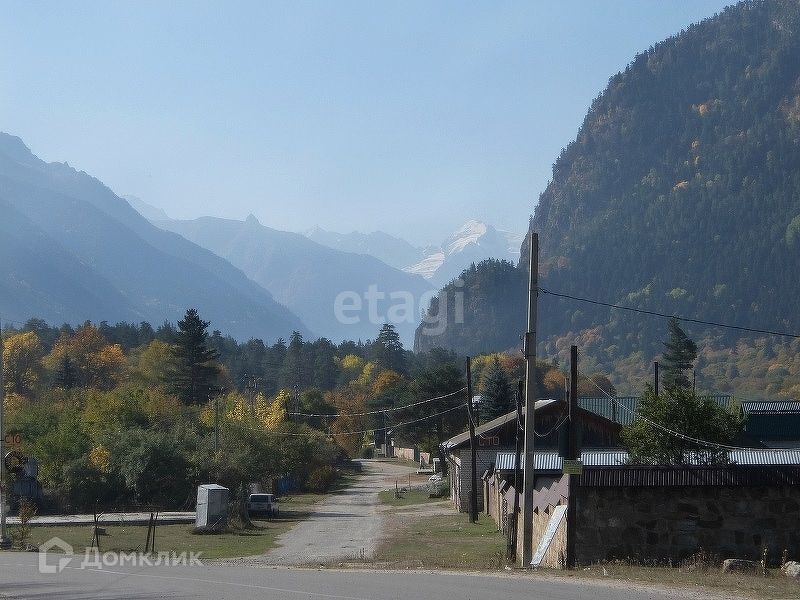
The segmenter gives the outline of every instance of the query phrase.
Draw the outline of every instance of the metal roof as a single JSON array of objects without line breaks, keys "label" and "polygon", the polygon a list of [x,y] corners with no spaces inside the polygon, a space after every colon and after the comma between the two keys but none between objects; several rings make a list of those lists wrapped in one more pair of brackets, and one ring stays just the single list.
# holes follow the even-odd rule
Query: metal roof
[{"label": "metal roof", "polygon": [[[727,452],[730,466],[800,466],[800,449],[783,450],[763,449],[742,449]],[[623,450],[590,450],[581,451],[581,459],[586,467],[609,467],[628,466],[629,454]],[[562,467],[562,459],[557,452],[536,452],[536,471],[560,471]],[[514,452],[498,452],[496,456],[495,465],[496,470],[505,471],[514,470]],[[689,457],[689,466],[703,466],[703,455],[699,453],[692,453]],[[524,454],[521,454],[521,467],[524,467]],[[651,469],[651,466],[639,466],[639,468]]]},{"label": "metal roof", "polygon": [[[475,428],[475,434],[479,436],[484,433],[488,433],[516,419],[517,414],[515,410],[485,423]],[[469,442],[469,431],[466,431],[449,439],[442,443],[442,447],[446,450],[460,445]],[[548,399],[535,401],[535,410],[537,411],[557,402],[556,400]],[[525,411],[525,407],[523,407],[523,415]]]},{"label": "metal roof", "polygon": [[740,406],[745,415],[764,413],[770,414],[779,413],[796,413],[800,414],[800,401],[794,400],[778,401],[780,400],[770,401],[762,401],[743,401]]},{"label": "metal roof", "polygon": [[[627,452],[620,450],[585,450],[580,454],[585,466],[618,466],[626,463],[628,456]],[[562,459],[557,452],[552,451],[548,452],[535,452],[537,471],[546,471],[561,470],[562,464]],[[497,452],[495,466],[496,470],[513,470],[515,453],[511,452]],[[521,467],[524,467],[525,456],[521,453]]]}]

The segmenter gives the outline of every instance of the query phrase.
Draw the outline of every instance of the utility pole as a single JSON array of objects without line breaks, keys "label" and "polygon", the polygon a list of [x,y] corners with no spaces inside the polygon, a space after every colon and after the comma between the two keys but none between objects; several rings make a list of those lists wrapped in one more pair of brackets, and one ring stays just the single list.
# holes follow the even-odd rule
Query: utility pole
[{"label": "utility pole", "polygon": [[[569,404],[568,447],[567,458],[571,460],[580,459],[580,451],[578,443],[579,428],[578,423],[578,404],[577,399],[578,377],[578,370],[577,366],[578,358],[577,346],[572,345],[570,351],[570,373]],[[567,569],[575,567],[575,536],[577,528],[577,490],[579,483],[579,475],[569,474],[566,532],[566,565]]]},{"label": "utility pole", "polygon": [[10,548],[11,542],[7,535],[6,521],[5,458],[5,440],[4,417],[4,382],[3,377],[4,363],[3,359],[4,351],[4,345],[2,333],[2,323],[0,320],[0,548]]},{"label": "utility pole", "polygon": [[659,362],[655,360],[654,365],[654,391],[656,396],[660,395],[659,394]]},{"label": "utility pole", "polygon": [[516,402],[517,417],[516,422],[514,472],[514,496],[512,513],[508,523],[507,559],[512,562],[516,561],[517,555],[517,546],[518,520],[520,489],[521,472],[522,432],[523,413],[522,409],[524,389],[524,381],[519,379],[515,398]]},{"label": "utility pole", "polygon": [[467,400],[467,406],[469,422],[470,447],[471,461],[471,480],[470,487],[469,508],[470,522],[476,523],[478,519],[476,457],[476,451],[475,426],[472,402],[471,367],[471,360],[467,357],[466,362]]},{"label": "utility pole", "polygon": [[524,467],[523,496],[523,541],[522,564],[525,568],[530,567],[532,557],[533,517],[533,496],[535,481],[534,420],[536,393],[535,384],[536,350],[537,307],[538,297],[538,261],[539,257],[538,234],[532,231],[530,235],[528,319],[524,348],[526,363],[525,386],[525,403],[524,452],[525,458]]},{"label": "utility pole", "polygon": [[214,399],[214,408],[215,418],[214,422],[215,438],[215,446],[214,444],[215,451],[215,455],[219,450],[219,438],[220,440],[219,431],[219,396],[217,395]]}]

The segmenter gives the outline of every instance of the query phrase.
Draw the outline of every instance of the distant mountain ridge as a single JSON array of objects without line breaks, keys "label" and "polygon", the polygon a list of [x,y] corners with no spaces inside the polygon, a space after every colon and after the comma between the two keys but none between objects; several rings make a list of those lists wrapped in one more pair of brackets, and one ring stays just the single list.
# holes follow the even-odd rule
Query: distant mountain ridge
[{"label": "distant mountain ridge", "polygon": [[5,217],[0,221],[0,293],[0,314],[16,320],[38,317],[54,323],[109,320],[148,321],[154,324],[179,319],[188,307],[194,307],[217,328],[240,339],[286,337],[295,329],[310,335],[310,331],[299,319],[228,262],[177,235],[159,230],[98,180],[63,163],[47,163],[37,158],[18,137],[0,132],[0,203]]},{"label": "distant mountain ridge", "polygon": [[470,220],[442,242],[423,247],[416,247],[406,241],[379,231],[366,234],[355,231],[347,234],[326,231],[318,227],[306,233],[309,238],[323,245],[340,250],[371,255],[394,267],[429,280],[433,286],[442,286],[472,264],[490,258],[510,260],[518,255],[523,235],[500,230],[481,221]]},{"label": "distant mountain ridge", "polygon": [[[276,230],[263,225],[251,214],[245,221],[207,217],[190,220],[154,221],[157,226],[179,234],[229,261],[272,294],[278,301],[291,308],[318,334],[338,342],[343,340],[374,339],[384,321],[394,324],[404,343],[410,346],[423,308],[420,303],[433,291],[432,286],[422,278],[396,269],[369,255],[338,251],[317,243],[301,234]],[[392,305],[399,309],[402,297],[413,301],[411,314],[391,310]],[[375,295],[374,311],[370,307],[367,297],[373,287]],[[352,308],[356,302],[361,308]]]},{"label": "distant mountain ridge", "polygon": [[476,220],[469,220],[458,230],[452,234],[439,246],[426,249],[426,255],[423,260],[404,269],[405,271],[421,275],[439,285],[443,285],[452,279],[458,277],[462,270],[474,263],[478,263],[489,258],[509,260],[517,256],[523,236],[509,232],[498,230],[492,226]]}]

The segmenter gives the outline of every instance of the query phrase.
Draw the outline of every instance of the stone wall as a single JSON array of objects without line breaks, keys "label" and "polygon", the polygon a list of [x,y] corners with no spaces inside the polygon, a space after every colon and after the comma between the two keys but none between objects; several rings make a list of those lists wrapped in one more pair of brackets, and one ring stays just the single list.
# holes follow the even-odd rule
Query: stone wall
[{"label": "stone wall", "polygon": [[702,485],[697,486],[651,487],[578,487],[577,493],[576,561],[581,564],[614,559],[635,559],[646,561],[677,562],[701,549],[720,556],[759,560],[765,545],[772,560],[777,561],[785,548],[791,557],[800,557],[800,486],[724,486]]}]

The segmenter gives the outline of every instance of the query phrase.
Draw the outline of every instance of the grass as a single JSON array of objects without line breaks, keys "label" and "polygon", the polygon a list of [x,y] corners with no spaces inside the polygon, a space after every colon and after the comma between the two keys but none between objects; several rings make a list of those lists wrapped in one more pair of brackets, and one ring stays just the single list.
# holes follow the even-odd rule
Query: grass
[{"label": "grass", "polygon": [[432,516],[421,517],[399,527],[389,539],[383,541],[377,552],[375,560],[385,566],[397,568],[486,569],[496,569],[504,567],[505,537],[497,530],[492,518],[482,515],[476,524],[469,523],[468,518],[465,514],[448,514]]},{"label": "grass", "polygon": [[[254,521],[255,529],[235,530],[227,533],[198,535],[193,533],[194,527],[190,524],[160,524],[156,530],[156,551],[177,552],[202,552],[202,558],[228,558],[263,554],[276,546],[276,538],[293,527],[308,515],[308,508],[323,498],[322,494],[297,494],[280,498],[278,506],[280,511],[279,517],[269,521]],[[147,525],[104,525],[107,535],[100,537],[101,551],[120,552],[143,551],[147,536]],[[58,537],[72,545],[76,553],[82,553],[91,543],[93,525],[58,526],[36,525],[34,520],[29,543],[39,545],[53,537]]]}]

